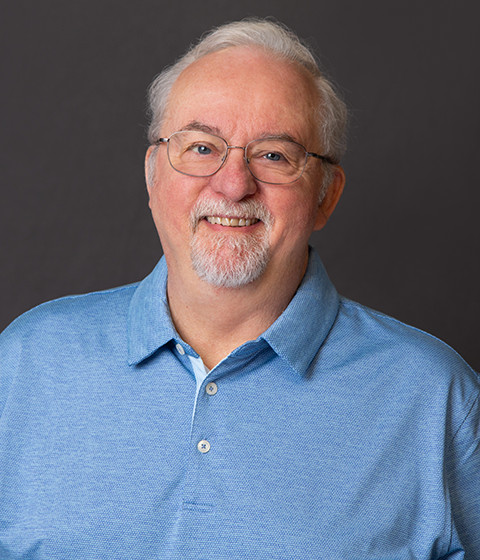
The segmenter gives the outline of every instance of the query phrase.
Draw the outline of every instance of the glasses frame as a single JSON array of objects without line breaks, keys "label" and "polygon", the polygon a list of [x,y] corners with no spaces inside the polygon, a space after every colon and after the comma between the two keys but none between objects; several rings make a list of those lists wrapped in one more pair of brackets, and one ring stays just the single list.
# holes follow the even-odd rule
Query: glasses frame
[{"label": "glasses frame", "polygon": [[181,130],[173,133],[168,137],[162,137],[155,141],[153,145],[167,144],[167,155],[170,166],[177,172],[187,176],[196,177],[210,177],[214,175],[224,166],[231,149],[242,149],[244,152],[243,158],[247,168],[251,175],[258,181],[262,183],[275,185],[284,184],[290,184],[295,182],[301,178],[305,170],[307,163],[309,157],[313,157],[332,165],[338,165],[336,162],[327,156],[307,151],[303,145],[293,140],[285,139],[284,140],[294,143],[305,151],[305,160],[301,171],[298,177],[291,181],[283,182],[274,182],[264,181],[258,178],[253,172],[249,165],[250,161],[246,156],[246,152],[249,145],[260,140],[280,139],[276,136],[255,139],[250,141],[244,146],[229,145],[227,141],[222,137],[208,132],[198,131],[220,139],[225,143],[226,149],[225,153],[219,166],[214,172],[203,175],[198,175],[181,171],[174,166],[170,158],[169,148],[171,138],[178,134],[186,132],[197,132],[194,130]]}]

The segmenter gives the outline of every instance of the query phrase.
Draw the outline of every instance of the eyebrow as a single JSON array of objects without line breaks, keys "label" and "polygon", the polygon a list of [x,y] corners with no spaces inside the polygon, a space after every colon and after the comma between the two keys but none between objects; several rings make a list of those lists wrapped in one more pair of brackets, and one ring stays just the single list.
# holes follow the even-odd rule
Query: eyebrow
[{"label": "eyebrow", "polygon": [[294,142],[298,143],[298,140],[297,140],[289,134],[285,133],[273,134],[269,133],[265,133],[261,135],[256,139],[274,139],[285,140]]},{"label": "eyebrow", "polygon": [[[216,135],[222,137],[221,131],[216,127],[207,125],[198,121],[192,121],[180,129],[182,130],[187,130],[198,131],[202,132]],[[299,141],[287,133],[283,133],[273,134],[269,132],[265,132],[258,136],[254,140],[267,139],[277,139],[286,140],[294,142],[299,143]]]},{"label": "eyebrow", "polygon": [[219,129],[216,127],[212,127],[198,121],[192,121],[186,125],[182,128],[182,130],[186,130],[199,131],[212,134],[219,135],[221,134]]}]

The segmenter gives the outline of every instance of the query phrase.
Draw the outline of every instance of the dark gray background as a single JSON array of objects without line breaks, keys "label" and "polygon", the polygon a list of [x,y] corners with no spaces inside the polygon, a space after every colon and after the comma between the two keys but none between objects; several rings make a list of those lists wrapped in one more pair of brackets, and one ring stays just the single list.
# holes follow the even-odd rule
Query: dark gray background
[{"label": "dark gray background", "polygon": [[319,52],[323,65],[341,88],[352,113],[349,147],[344,163],[348,180],[344,196],[328,227],[313,238],[340,293],[428,331],[445,340],[479,370],[479,254],[478,215],[480,198],[478,174],[479,126],[478,16],[475,2],[350,0],[269,2],[265,0],[174,2],[143,0],[12,0],[2,3],[0,30],[1,73],[0,220],[0,329],[6,326],[15,316],[40,302],[67,294],[98,290],[135,281],[150,271],[162,252],[148,210],[143,175],[145,140],[145,91],[153,76],[183,52],[190,42],[211,26],[242,17],[272,15],[292,27]]}]

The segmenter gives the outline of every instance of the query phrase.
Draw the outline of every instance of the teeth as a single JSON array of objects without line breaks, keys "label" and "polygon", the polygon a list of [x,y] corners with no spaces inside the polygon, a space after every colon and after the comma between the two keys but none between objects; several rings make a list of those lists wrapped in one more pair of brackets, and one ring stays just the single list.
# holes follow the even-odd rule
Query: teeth
[{"label": "teeth", "polygon": [[259,220],[254,218],[250,219],[244,218],[230,218],[214,216],[207,216],[206,219],[210,224],[216,224],[229,227],[238,227],[249,226],[253,224],[258,222]]}]

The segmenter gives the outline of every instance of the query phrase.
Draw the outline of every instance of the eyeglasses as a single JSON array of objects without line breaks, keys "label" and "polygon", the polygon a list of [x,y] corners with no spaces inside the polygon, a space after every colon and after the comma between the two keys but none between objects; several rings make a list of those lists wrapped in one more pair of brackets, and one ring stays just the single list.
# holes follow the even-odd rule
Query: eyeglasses
[{"label": "eyeglasses", "polygon": [[302,145],[294,141],[283,138],[271,137],[253,140],[245,146],[231,146],[221,137],[200,131],[194,130],[184,130],[173,133],[169,138],[160,138],[154,143],[159,146],[162,142],[167,144],[167,153],[170,164],[176,171],[189,176],[198,177],[206,177],[214,175],[224,165],[230,150],[235,149],[242,149],[244,153],[244,160],[248,169],[255,179],[261,182],[271,184],[286,184],[291,183],[299,179],[303,173],[309,157],[314,157],[331,164],[336,164],[333,160],[326,156],[307,151]]}]

